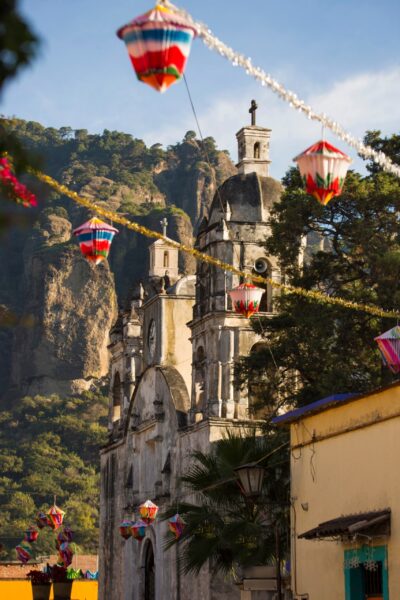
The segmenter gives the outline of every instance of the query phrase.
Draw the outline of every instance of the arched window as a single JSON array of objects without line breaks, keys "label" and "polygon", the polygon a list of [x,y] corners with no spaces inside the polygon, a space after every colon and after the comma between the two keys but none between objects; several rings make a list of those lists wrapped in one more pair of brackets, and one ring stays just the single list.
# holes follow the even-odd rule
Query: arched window
[{"label": "arched window", "polygon": [[167,251],[164,252],[163,262],[163,266],[166,268],[170,267],[169,266],[169,252]]},{"label": "arched window", "polygon": [[155,600],[155,568],[153,547],[151,542],[147,540],[146,544],[144,562],[145,573],[144,582],[144,600]]},{"label": "arched window", "polygon": [[256,159],[260,159],[260,143],[258,142],[257,141],[254,145],[254,158]]},{"label": "arched window", "polygon": [[195,360],[194,364],[195,390],[195,403],[196,409],[200,412],[202,412],[204,408],[205,368],[205,364],[206,360],[203,346],[199,346],[196,352]]},{"label": "arched window", "polygon": [[112,411],[112,421],[114,422],[120,419],[121,415],[121,405],[122,389],[122,385],[120,379],[119,373],[117,372],[114,377],[114,381],[112,391],[112,398],[113,402]]}]

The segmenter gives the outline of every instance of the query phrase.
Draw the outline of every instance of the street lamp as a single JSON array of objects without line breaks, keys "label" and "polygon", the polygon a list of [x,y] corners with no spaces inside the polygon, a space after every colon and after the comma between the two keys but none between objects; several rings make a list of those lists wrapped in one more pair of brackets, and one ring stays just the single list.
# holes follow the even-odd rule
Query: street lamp
[{"label": "street lamp", "polygon": [[[248,498],[254,500],[261,495],[264,476],[265,474],[265,468],[253,462],[235,468],[234,471],[237,475],[239,484],[243,494]],[[280,534],[278,521],[276,523],[275,530],[276,560],[277,564],[276,568],[277,584],[278,600],[283,600],[282,591],[282,587],[280,567],[281,550],[280,549]]]},{"label": "street lamp", "polygon": [[243,494],[247,497],[258,497],[261,493],[265,471],[264,467],[260,467],[257,463],[247,463],[249,464],[242,465],[234,469],[234,470],[238,477]]}]

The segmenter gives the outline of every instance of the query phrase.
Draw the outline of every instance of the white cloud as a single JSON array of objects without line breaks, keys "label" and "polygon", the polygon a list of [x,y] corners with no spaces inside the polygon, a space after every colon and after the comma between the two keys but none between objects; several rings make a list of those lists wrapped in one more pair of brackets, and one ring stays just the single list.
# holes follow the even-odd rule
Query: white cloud
[{"label": "white cloud", "polygon": [[[249,119],[247,112],[250,99],[255,97],[260,107],[257,122],[272,129],[271,145],[272,175],[280,178],[292,163],[292,158],[312,143],[321,137],[321,125],[308,120],[266,89],[258,87],[250,81],[248,86],[233,97],[221,96],[207,109],[202,111],[197,107],[201,127],[205,136],[211,135],[217,140],[219,147],[228,149],[234,161],[237,157],[235,134]],[[324,112],[341,124],[352,134],[361,138],[367,129],[380,129],[385,135],[398,131],[400,120],[400,66],[381,71],[361,73],[334,83],[330,88],[302,97],[318,112]],[[144,134],[147,143],[158,141],[164,144],[171,144],[182,138],[183,133],[189,129],[194,129],[194,120],[188,117]],[[359,160],[354,151],[327,130],[325,136],[354,158],[354,169],[363,170],[363,161]]]}]

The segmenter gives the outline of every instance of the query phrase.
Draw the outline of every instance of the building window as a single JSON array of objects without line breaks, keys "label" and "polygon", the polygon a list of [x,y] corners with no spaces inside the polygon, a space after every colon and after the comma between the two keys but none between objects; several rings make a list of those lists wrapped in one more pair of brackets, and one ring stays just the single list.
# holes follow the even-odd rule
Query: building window
[{"label": "building window", "polygon": [[164,252],[163,262],[163,266],[166,268],[170,267],[169,266],[169,252],[167,251]]},{"label": "building window", "polygon": [[112,422],[119,420],[121,415],[121,407],[122,385],[120,379],[118,371],[115,375],[114,380],[112,391],[112,398],[113,402],[112,411]]},{"label": "building window", "polygon": [[260,143],[258,142],[257,141],[254,145],[254,158],[256,159],[260,159]]},{"label": "building window", "polygon": [[386,546],[372,547],[364,546],[357,549],[345,551],[345,600],[389,600],[387,560],[387,550]]}]

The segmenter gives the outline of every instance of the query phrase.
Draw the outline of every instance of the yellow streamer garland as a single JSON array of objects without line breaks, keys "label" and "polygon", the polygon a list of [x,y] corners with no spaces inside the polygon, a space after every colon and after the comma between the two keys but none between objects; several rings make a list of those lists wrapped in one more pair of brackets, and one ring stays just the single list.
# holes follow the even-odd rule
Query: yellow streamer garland
[{"label": "yellow streamer garland", "polygon": [[87,198],[81,196],[64,185],[59,183],[51,177],[37,170],[30,169],[31,174],[41,181],[45,183],[61,194],[65,195],[77,203],[110,220],[120,224],[147,237],[161,239],[169,246],[191,255],[199,260],[215,266],[223,270],[231,272],[255,283],[268,284],[287,293],[294,294],[322,304],[330,304],[353,310],[361,311],[379,317],[396,319],[400,318],[400,311],[386,311],[378,307],[369,304],[352,302],[339,297],[332,297],[319,292],[277,282],[270,278],[245,272],[234,266],[188,246],[175,241],[159,233],[139,224],[129,220],[113,211],[100,207]]}]

